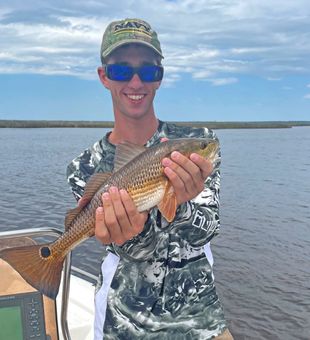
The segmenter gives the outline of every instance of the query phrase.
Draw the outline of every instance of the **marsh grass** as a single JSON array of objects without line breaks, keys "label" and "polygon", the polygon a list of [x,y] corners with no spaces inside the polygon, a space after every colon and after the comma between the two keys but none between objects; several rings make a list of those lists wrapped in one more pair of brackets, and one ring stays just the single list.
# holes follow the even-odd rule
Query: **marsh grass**
[{"label": "marsh grass", "polygon": [[[114,124],[114,121],[67,121],[53,120],[49,121],[45,120],[0,120],[0,128],[112,128]],[[296,126],[310,126],[310,121],[270,121],[248,122],[226,122],[204,121],[183,121],[181,122],[172,122],[178,125],[183,125],[195,127],[207,127],[211,129],[239,129],[246,128],[244,129],[255,128],[290,128]]]}]

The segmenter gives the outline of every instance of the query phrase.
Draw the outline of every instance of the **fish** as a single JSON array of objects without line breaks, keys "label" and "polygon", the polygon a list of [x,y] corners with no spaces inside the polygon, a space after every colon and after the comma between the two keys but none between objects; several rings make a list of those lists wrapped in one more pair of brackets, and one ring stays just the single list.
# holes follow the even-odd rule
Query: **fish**
[{"label": "fish", "polygon": [[177,207],[177,199],[171,183],[165,175],[162,159],[170,156],[173,151],[178,151],[188,157],[195,152],[210,160],[214,165],[218,158],[219,145],[217,140],[209,138],[180,138],[164,141],[148,148],[128,142],[118,144],[116,148],[113,173],[97,173],[91,176],[84,188],[84,193],[77,207],[68,211],[65,217],[65,231],[54,241],[49,243],[23,247],[9,248],[0,251],[0,257],[12,266],[29,284],[48,297],[56,299],[58,293],[63,265],[66,255],[79,244],[95,234],[95,210],[102,205],[102,194],[108,191],[111,186],[126,190],[133,200],[139,212],[148,211],[156,206],[169,223],[174,220]]}]

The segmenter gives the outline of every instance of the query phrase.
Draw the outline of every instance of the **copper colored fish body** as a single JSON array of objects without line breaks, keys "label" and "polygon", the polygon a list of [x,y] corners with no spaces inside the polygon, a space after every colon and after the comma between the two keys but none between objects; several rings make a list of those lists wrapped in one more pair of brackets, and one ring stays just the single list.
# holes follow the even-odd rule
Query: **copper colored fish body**
[{"label": "copper colored fish body", "polygon": [[215,163],[218,152],[218,142],[212,139],[186,138],[170,140],[148,148],[126,143],[118,145],[116,149],[114,174],[98,173],[93,175],[88,181],[81,201],[77,208],[68,211],[65,221],[65,233],[52,243],[47,244],[7,249],[0,252],[0,257],[9,263],[12,267],[18,271],[25,280],[44,294],[52,298],[57,297],[61,276],[63,262],[67,253],[84,240],[95,235],[95,212],[98,207],[102,206],[101,195],[113,186],[126,190],[132,198],[137,208],[141,212],[157,206],[164,217],[170,222],[174,219],[177,206],[176,196],[170,183],[164,174],[161,162],[164,157],[169,157],[173,151],[178,151],[187,156],[195,152]]}]

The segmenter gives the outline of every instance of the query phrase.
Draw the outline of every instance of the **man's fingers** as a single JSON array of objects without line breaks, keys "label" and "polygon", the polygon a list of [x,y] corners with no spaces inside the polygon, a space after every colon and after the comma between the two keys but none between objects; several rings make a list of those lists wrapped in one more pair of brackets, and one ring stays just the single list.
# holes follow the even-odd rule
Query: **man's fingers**
[{"label": "man's fingers", "polygon": [[165,173],[171,182],[176,192],[185,192],[189,193],[193,191],[193,190],[197,191],[198,190],[196,182],[201,181],[201,174],[199,168],[191,161],[186,157],[179,153],[172,153],[171,160],[167,158],[164,159],[162,165],[169,167],[164,169]]},{"label": "man's fingers", "polygon": [[185,202],[197,196],[201,192],[203,191],[205,179],[212,173],[213,167],[211,162],[205,159],[198,154],[195,153],[191,154],[189,158],[179,152],[175,151],[171,155],[171,159],[165,157],[162,161],[162,165],[164,166],[164,172],[170,181],[174,189],[177,199],[178,204]]},{"label": "man's fingers", "polygon": [[206,159],[199,155],[195,153],[194,153],[190,155],[190,160],[192,161],[199,167],[203,177],[205,179],[209,176],[210,176],[213,170],[213,165],[211,161],[207,159]]},{"label": "man's fingers", "polygon": [[96,221],[95,234],[98,239],[105,244],[114,243],[118,245],[121,245],[140,233],[143,229],[148,216],[148,213],[139,213],[133,200],[125,190],[118,190],[118,188],[112,186],[109,191],[102,194],[102,207],[98,208],[96,212]]},{"label": "man's fingers", "polygon": [[202,176],[201,170],[200,167],[191,160],[185,156],[178,152],[173,152],[171,155],[171,159],[183,169],[188,175],[188,176],[184,178],[187,180],[191,179],[188,177],[191,177],[194,181],[197,180],[201,180]]},{"label": "man's fingers", "polygon": [[109,231],[106,226],[105,224],[104,215],[104,211],[102,207],[98,207],[96,211],[96,217],[95,230],[95,234],[96,238],[104,244],[106,244],[106,245],[111,243],[111,239]]},{"label": "man's fingers", "polygon": [[201,178],[204,180],[212,173],[213,167],[212,163],[208,160],[196,153],[192,153],[189,158],[185,156],[178,152],[173,152],[171,155],[171,159],[176,163],[180,165],[186,172],[190,173],[193,179]]},{"label": "man's fingers", "polygon": [[126,240],[123,235],[118,221],[110,195],[108,192],[104,192],[102,196],[103,207],[104,211],[105,224],[110,234],[112,242],[116,243],[118,245],[122,245]]},{"label": "man's fingers", "polygon": [[145,222],[147,218],[147,212],[145,216],[145,214],[141,214],[138,212],[136,207],[132,199],[126,190],[121,189],[120,192],[121,198],[124,205],[126,209],[127,214],[131,227],[132,236],[136,236],[138,234],[143,230]]},{"label": "man's fingers", "polygon": [[117,188],[115,187],[111,187],[109,191],[111,199],[112,204],[114,209],[115,215],[118,221],[120,226],[123,233],[126,233],[126,229],[128,229],[129,225],[130,225],[128,217],[125,209],[119,192]]},{"label": "man's fingers", "polygon": [[116,217],[117,217],[122,233],[125,239],[128,240],[132,238],[138,234],[143,230],[145,220],[142,221],[141,217],[132,199],[126,190],[121,189],[119,192],[117,188],[111,187],[110,193]]},{"label": "man's fingers", "polygon": [[89,200],[85,198],[84,197],[83,195],[78,201],[78,207],[83,207],[87,204]]},{"label": "man's fingers", "polygon": [[176,192],[186,192],[186,188],[185,184],[180,176],[178,175],[177,171],[169,166],[169,167],[164,168],[164,171],[166,175],[170,181],[173,187]]}]

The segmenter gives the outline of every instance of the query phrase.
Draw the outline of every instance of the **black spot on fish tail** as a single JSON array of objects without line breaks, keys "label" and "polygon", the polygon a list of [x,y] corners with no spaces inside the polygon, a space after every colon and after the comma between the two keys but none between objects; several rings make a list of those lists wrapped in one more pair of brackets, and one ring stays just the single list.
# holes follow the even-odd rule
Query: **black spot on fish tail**
[{"label": "black spot on fish tail", "polygon": [[58,293],[61,277],[64,258],[54,258],[51,254],[49,244],[44,245],[39,245],[9,248],[0,251],[0,258],[6,261],[10,265],[32,286],[38,290],[43,294],[53,299],[55,299]]},{"label": "black spot on fish tail", "polygon": [[40,249],[41,255],[43,258],[48,258],[51,254],[50,248],[46,246],[45,246]]}]

